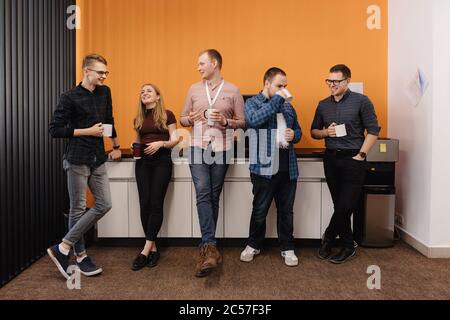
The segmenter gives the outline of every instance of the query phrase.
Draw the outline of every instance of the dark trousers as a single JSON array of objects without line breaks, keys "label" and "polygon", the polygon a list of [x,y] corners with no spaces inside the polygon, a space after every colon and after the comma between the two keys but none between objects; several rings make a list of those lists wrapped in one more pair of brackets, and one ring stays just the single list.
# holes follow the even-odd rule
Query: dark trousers
[{"label": "dark trousers", "polygon": [[161,150],[152,156],[145,156],[141,159],[136,161],[135,173],[139,196],[142,225],[146,236],[146,240],[151,241],[155,241],[160,230],[163,220],[163,212],[164,200],[172,174],[172,168],[173,166],[170,155],[170,151],[166,150]]},{"label": "dark trousers", "polygon": [[351,227],[351,215],[355,210],[359,202],[365,178],[366,170],[366,162],[354,160],[351,158],[358,153],[357,149],[354,154],[338,155],[326,153],[324,159],[324,169],[327,182],[332,198],[334,206],[334,212],[328,227],[325,232],[325,237],[329,240],[334,240],[338,235],[341,240],[344,247],[349,248],[353,248],[353,235]]},{"label": "dark trousers", "polygon": [[250,230],[249,234],[248,245],[256,249],[260,249],[264,240],[266,231],[266,216],[274,198],[277,209],[277,228],[280,245],[282,251],[290,250],[294,250],[293,223],[293,207],[296,193],[297,181],[291,181],[288,172],[280,172],[270,179],[267,179],[251,173],[251,179],[253,186],[252,192],[254,196],[253,201],[253,207],[250,224]]}]

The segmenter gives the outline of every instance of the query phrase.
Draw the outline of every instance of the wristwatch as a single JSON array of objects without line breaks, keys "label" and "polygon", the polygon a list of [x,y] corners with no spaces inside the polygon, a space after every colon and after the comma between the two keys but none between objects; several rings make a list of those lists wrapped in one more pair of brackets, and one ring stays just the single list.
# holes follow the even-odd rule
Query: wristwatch
[{"label": "wristwatch", "polygon": [[366,159],[367,155],[365,152],[360,152],[358,153],[361,158]]},{"label": "wristwatch", "polygon": [[115,150],[119,150],[120,149],[120,145],[116,145],[118,146],[113,146],[114,151]]}]

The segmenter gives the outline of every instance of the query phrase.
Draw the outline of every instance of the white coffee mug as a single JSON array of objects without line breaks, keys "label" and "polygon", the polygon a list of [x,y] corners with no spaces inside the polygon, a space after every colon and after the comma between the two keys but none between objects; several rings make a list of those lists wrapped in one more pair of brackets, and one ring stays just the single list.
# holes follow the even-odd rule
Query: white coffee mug
[{"label": "white coffee mug", "polygon": [[102,124],[103,130],[104,128],[103,135],[103,136],[108,137],[112,137],[113,127],[113,125],[111,124]]},{"label": "white coffee mug", "polygon": [[293,97],[290,92],[286,89],[283,89],[281,90],[286,98],[285,97],[285,101],[289,103],[292,102],[293,98]]},{"label": "white coffee mug", "polygon": [[206,112],[207,122],[209,126],[213,126],[215,122],[216,121],[214,121],[210,118],[210,114],[216,111],[216,110],[212,108],[208,108]]},{"label": "white coffee mug", "polygon": [[346,128],[345,124],[340,124],[342,125],[336,125],[335,128],[336,133],[336,137],[345,137],[347,135]]}]

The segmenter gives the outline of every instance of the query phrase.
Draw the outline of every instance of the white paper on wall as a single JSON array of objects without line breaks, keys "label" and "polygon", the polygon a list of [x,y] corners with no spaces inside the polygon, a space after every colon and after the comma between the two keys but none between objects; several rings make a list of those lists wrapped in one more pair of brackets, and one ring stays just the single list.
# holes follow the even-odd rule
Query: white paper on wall
[{"label": "white paper on wall", "polygon": [[418,84],[420,88],[422,95],[424,95],[429,85],[429,82],[424,71],[419,68],[418,70],[418,74],[417,78]]},{"label": "white paper on wall", "polygon": [[363,82],[353,82],[349,84],[349,89],[353,92],[359,93],[362,94],[364,93],[364,86]]},{"label": "white paper on wall", "polygon": [[409,83],[406,89],[406,94],[409,100],[413,106],[417,107],[421,101],[423,96],[425,93],[429,85],[429,81],[425,73],[422,69],[418,68],[413,80]]}]

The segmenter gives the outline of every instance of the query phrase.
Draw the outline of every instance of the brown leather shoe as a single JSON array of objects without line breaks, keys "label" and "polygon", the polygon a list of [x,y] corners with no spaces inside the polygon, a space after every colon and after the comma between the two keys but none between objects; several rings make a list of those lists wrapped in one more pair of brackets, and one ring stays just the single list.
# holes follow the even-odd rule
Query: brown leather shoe
[{"label": "brown leather shoe", "polygon": [[201,246],[199,251],[199,255],[196,266],[195,272],[196,277],[203,277],[207,275],[207,272],[202,271],[202,266],[205,261],[206,257],[206,253],[205,246]]},{"label": "brown leather shoe", "polygon": [[203,257],[203,262],[200,266],[200,260],[199,258],[199,263],[197,265],[196,276],[199,277],[205,277],[210,274],[213,269],[217,267],[218,264],[222,262],[222,257],[217,249],[217,247],[213,245],[204,245],[201,249],[201,255],[203,252],[204,258]]},{"label": "brown leather shoe", "polygon": [[215,268],[222,262],[222,258],[221,255],[216,246],[212,245],[206,245],[205,248],[206,259],[202,265],[202,270],[211,269]]}]

